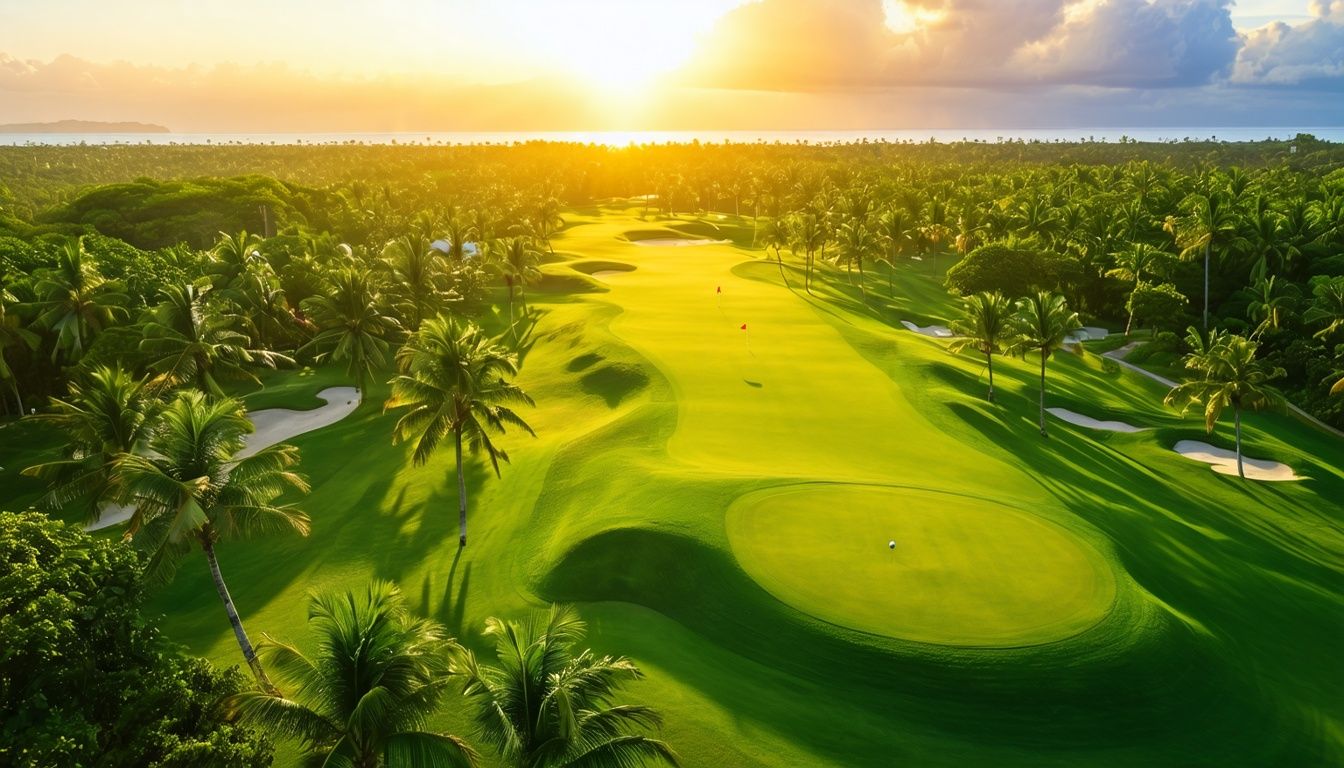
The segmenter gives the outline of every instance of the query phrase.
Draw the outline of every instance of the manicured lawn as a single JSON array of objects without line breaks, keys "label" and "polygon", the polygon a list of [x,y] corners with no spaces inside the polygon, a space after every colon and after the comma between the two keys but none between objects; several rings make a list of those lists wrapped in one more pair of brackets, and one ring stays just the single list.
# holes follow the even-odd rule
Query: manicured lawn
[{"label": "manicured lawn", "polygon": [[[395,415],[381,412],[387,386],[375,384],[352,417],[295,439],[314,490],[301,502],[314,521],[312,534],[221,545],[220,564],[250,632],[304,642],[306,593],[376,577],[397,580],[417,610],[445,622],[467,645],[483,652],[482,621],[558,600],[579,603],[598,651],[631,655],[648,674],[625,697],[657,706],[666,718],[665,736],[691,766],[1311,765],[1338,762],[1344,754],[1344,714],[1340,698],[1344,555],[1344,445],[1285,416],[1257,413],[1246,418],[1246,454],[1288,462],[1306,481],[1263,485],[1222,476],[1169,450],[1183,437],[1230,445],[1229,427],[1207,438],[1200,424],[1161,407],[1161,386],[1086,355],[1061,354],[1050,365],[1050,405],[1154,428],[1137,434],[1093,432],[1051,419],[1048,440],[1035,430],[1035,364],[996,360],[997,405],[986,403],[983,359],[947,354],[944,342],[901,330],[899,320],[945,321],[955,309],[939,283],[945,259],[899,267],[890,298],[885,273],[870,268],[866,302],[842,271],[821,267],[815,297],[802,292],[802,267],[786,253],[787,288],[778,266],[750,249],[751,219],[642,221],[637,207],[573,215],[554,247],[574,258],[545,265],[546,281],[527,295],[539,318],[525,338],[521,384],[538,402],[525,413],[538,438],[515,432],[500,441],[513,459],[499,480],[477,460],[468,469],[470,548],[458,552],[452,450],[417,468],[390,438]],[[242,661],[202,560],[196,555],[154,601],[172,638],[225,664]],[[250,407],[314,407],[319,389],[347,382],[339,370],[270,373]],[[624,238],[709,237],[730,243],[676,247],[639,246]],[[450,710],[437,725],[471,736],[466,713]]]}]

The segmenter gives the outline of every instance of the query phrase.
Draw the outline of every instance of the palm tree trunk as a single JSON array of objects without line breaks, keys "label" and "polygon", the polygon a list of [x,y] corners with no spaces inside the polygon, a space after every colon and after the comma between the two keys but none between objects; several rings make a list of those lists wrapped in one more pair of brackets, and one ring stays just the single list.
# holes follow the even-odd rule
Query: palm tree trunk
[{"label": "palm tree trunk", "polygon": [[1131,292],[1129,313],[1125,331],[1125,337],[1127,341],[1131,334],[1134,317],[1133,303],[1133,295],[1139,286],[1139,280],[1137,276],[1136,277],[1135,285]]},{"label": "palm tree trunk", "polygon": [[1206,244],[1204,251],[1204,291],[1203,314],[1203,328],[1206,333],[1208,329],[1209,299],[1209,282],[1210,254],[1211,250],[1210,245]]},{"label": "palm tree trunk", "polygon": [[893,255],[891,259],[887,262],[888,270],[888,279],[889,297],[894,299],[894,268],[895,256]]},{"label": "palm tree trunk", "polygon": [[782,256],[782,250],[777,248],[776,250],[777,264],[781,278],[786,288],[789,286],[786,274],[783,269]]},{"label": "palm tree trunk", "polygon": [[277,690],[267,676],[246,633],[222,575],[208,529],[202,533],[201,540],[202,548],[210,567],[212,578],[246,662],[262,688],[269,693],[276,694]]},{"label": "palm tree trunk", "polygon": [[992,403],[994,399],[993,369],[992,366],[992,352],[986,352],[987,366],[988,369],[989,385],[987,400]]},{"label": "palm tree trunk", "polygon": [[17,377],[11,379],[11,386],[18,408],[18,416],[21,417],[24,415],[24,406],[21,398],[20,391],[17,385]]},{"label": "palm tree trunk", "polygon": [[463,468],[462,437],[460,429],[455,432],[457,477],[459,498],[459,547],[465,547],[467,540],[466,532],[467,520],[467,504],[466,487]]},{"label": "palm tree trunk", "polygon": [[1239,476],[1243,479],[1245,478],[1242,453],[1240,410],[1239,406],[1234,405],[1234,423],[1237,464]]},{"label": "palm tree trunk", "polygon": [[1045,417],[1045,399],[1047,350],[1041,349],[1041,364],[1039,402],[1039,425],[1042,436],[1046,436],[1047,432]]},{"label": "palm tree trunk", "polygon": [[861,294],[866,301],[865,273],[862,258],[858,258],[859,285]]}]

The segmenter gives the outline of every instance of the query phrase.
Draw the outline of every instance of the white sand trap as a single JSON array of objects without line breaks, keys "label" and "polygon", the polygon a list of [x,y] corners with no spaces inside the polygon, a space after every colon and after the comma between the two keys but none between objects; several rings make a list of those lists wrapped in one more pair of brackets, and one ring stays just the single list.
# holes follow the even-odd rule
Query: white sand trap
[{"label": "white sand trap", "polygon": [[1108,329],[1097,327],[1083,327],[1069,334],[1066,338],[1064,343],[1067,345],[1077,344],[1083,341],[1105,339],[1109,334]]},{"label": "white sand trap", "polygon": [[[1176,443],[1172,449],[1186,458],[1211,464],[1213,470],[1221,474],[1238,476],[1236,456],[1235,452],[1213,446],[1201,441],[1183,440]],[[1273,461],[1247,458],[1243,456],[1243,462],[1246,478],[1267,481],[1290,481],[1302,479],[1287,465]]]},{"label": "white sand trap", "polygon": [[947,326],[933,325],[922,327],[915,324],[909,321],[902,320],[902,325],[911,331],[924,335],[937,338],[950,338],[955,335]]},{"label": "white sand trap", "polygon": [[1107,420],[1100,420],[1062,408],[1052,407],[1045,410],[1061,420],[1082,427],[1097,430],[1130,433],[1145,431],[1145,428],[1138,427],[1124,422]]},{"label": "white sand trap", "polygon": [[592,278],[605,279],[610,277],[629,273],[631,270],[604,270],[591,273]]},{"label": "white sand trap", "polygon": [[650,238],[631,241],[637,245],[655,247],[686,247],[723,244],[728,244],[730,240],[714,240],[702,238]]},{"label": "white sand trap", "polygon": [[[245,447],[239,452],[239,457],[251,456],[265,448],[297,436],[335,423],[349,416],[361,403],[361,394],[353,387],[332,387],[320,391],[317,396],[327,404],[311,410],[265,409],[249,414],[248,418],[253,422],[256,431],[244,437]],[[125,522],[131,518],[133,507],[118,505],[107,505],[101,512],[98,520],[86,526],[86,530],[97,530]]]}]

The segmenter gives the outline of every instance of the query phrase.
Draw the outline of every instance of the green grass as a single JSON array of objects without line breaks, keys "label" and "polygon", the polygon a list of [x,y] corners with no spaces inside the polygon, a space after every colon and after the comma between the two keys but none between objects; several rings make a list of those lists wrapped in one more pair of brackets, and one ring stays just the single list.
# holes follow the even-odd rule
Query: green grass
[{"label": "green grass", "polygon": [[[664,735],[692,766],[965,766],[1305,765],[1338,763],[1344,755],[1341,673],[1344,453],[1338,440],[1274,413],[1246,417],[1246,453],[1289,463],[1306,481],[1264,485],[1222,476],[1169,450],[1183,437],[1231,445],[1227,425],[1208,438],[1200,424],[1161,407],[1161,386],[1088,355],[1059,354],[1049,365],[1049,404],[1154,428],[1139,434],[1092,432],[1052,420],[1048,440],[1035,430],[1036,370],[1030,362],[996,360],[997,405],[984,402],[984,361],[898,327],[899,320],[946,321],[955,307],[939,284],[947,258],[902,266],[888,297],[885,271],[869,270],[866,302],[844,273],[823,266],[812,297],[803,292],[801,267],[786,255],[787,288],[775,263],[750,250],[751,220],[666,218],[641,222],[639,205],[573,214],[555,249],[575,261],[546,264],[547,281],[527,293],[540,318],[524,339],[525,363],[519,382],[539,404],[525,413],[538,437],[515,433],[499,441],[513,459],[499,480],[478,459],[468,466],[470,548],[458,553],[451,450],[413,468],[407,446],[392,446],[385,385],[375,385],[351,418],[295,439],[314,490],[301,502],[314,521],[312,534],[221,545],[220,564],[250,632],[305,642],[305,594],[377,577],[397,580],[417,610],[442,621],[468,645],[482,652],[482,620],[563,599],[580,604],[598,652],[628,654],[648,675],[625,698],[656,705],[667,719]],[[154,600],[171,638],[224,664],[241,658],[198,554]],[[889,564],[888,537],[916,557],[941,562],[948,584],[910,584],[912,594],[874,609],[862,599],[873,569]],[[746,555],[737,543],[743,510],[802,483],[884,489],[790,501],[786,530],[757,526]],[[296,406],[341,375],[276,373],[250,404]],[[660,229],[732,242],[684,248],[645,248],[622,239],[631,231]],[[1050,622],[1049,594],[1077,600],[1079,621],[1015,643]],[[916,599],[938,615],[939,636],[911,630]],[[434,725],[471,736],[467,713],[453,709]],[[862,511],[874,503],[916,511],[917,521]],[[635,270],[592,279],[593,262],[627,263]],[[948,506],[947,520],[930,498],[985,499]],[[877,562],[856,562],[852,552],[872,549]],[[292,744],[281,751],[282,765],[297,760]],[[969,647],[995,630],[1001,641]]]},{"label": "green grass", "polygon": [[1094,626],[1110,612],[1117,588],[1110,564],[1088,545],[1079,543],[1061,528],[986,498],[908,488],[827,484],[777,487],[743,497],[728,510],[727,529],[734,556],[757,582],[785,602],[819,618],[872,633],[933,644],[956,646],[1008,647],[1062,640]]}]

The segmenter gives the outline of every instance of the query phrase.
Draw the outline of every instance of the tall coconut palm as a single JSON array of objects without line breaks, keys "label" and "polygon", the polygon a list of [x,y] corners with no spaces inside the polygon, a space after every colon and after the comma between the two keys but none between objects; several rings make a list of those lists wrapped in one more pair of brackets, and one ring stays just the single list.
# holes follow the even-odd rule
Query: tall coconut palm
[{"label": "tall coconut palm", "polygon": [[[548,196],[536,204],[529,222],[534,236],[545,244],[548,251],[553,255],[554,251],[551,239],[553,235],[566,224],[560,214],[561,205],[559,200],[554,196]],[[663,199],[660,195],[660,204]],[[672,205],[669,199],[668,206]]]},{"label": "tall coconut palm", "polygon": [[285,531],[308,535],[310,518],[291,504],[276,502],[285,491],[307,492],[307,483],[291,469],[299,461],[298,449],[286,443],[270,446],[243,458],[246,435],[254,430],[239,400],[229,399],[212,400],[199,391],[180,391],[155,420],[143,454],[124,454],[117,463],[113,479],[133,509],[126,536],[149,555],[145,572],[156,582],[170,579],[183,556],[197,545],[205,557],[218,594],[247,664],[265,690],[274,690],[255,653],[222,575],[215,548],[221,543]]},{"label": "tall coconut palm", "polygon": [[259,250],[263,238],[257,235],[243,230],[235,234],[218,232],[216,244],[209,251],[210,261],[207,268],[214,277],[213,285],[217,288],[226,288],[234,285],[245,276],[248,271],[266,263]]},{"label": "tall coconut palm", "polygon": [[[1131,294],[1142,284],[1144,273],[1164,273],[1166,262],[1170,257],[1167,252],[1145,243],[1132,243],[1127,249],[1113,254],[1117,265],[1105,273],[1107,276],[1132,281]],[[1131,334],[1134,318],[1133,307],[1131,303],[1125,331],[1126,338]]]},{"label": "tall coconut palm", "polygon": [[541,254],[534,248],[531,239],[521,236],[501,240],[497,250],[498,266],[505,279],[508,292],[509,315],[511,329],[513,322],[513,296],[515,287],[521,300],[524,316],[527,311],[525,288],[527,284],[540,278],[541,273],[538,267]]},{"label": "tall coconut palm", "polygon": [[362,589],[314,595],[309,601],[308,622],[317,638],[310,655],[293,645],[268,638],[260,646],[262,655],[293,695],[281,698],[258,690],[236,694],[224,702],[226,710],[248,723],[284,738],[299,739],[306,754],[323,765],[356,768],[419,768],[423,766],[474,766],[476,754],[459,737],[425,730],[456,684],[451,661],[461,650],[440,624],[411,616],[399,589],[389,582],[375,581]]},{"label": "tall coconut palm", "polygon": [[72,238],[65,241],[58,250],[55,267],[38,271],[34,291],[38,298],[37,324],[57,334],[52,354],[53,362],[64,352],[66,361],[74,362],[81,358],[95,335],[126,313],[124,307],[129,299],[100,274],[85,252],[82,238]]},{"label": "tall coconut palm", "polygon": [[1219,192],[1209,194],[1195,193],[1186,198],[1180,206],[1185,212],[1183,216],[1168,218],[1163,228],[1174,237],[1177,246],[1181,248],[1180,257],[1188,260],[1202,256],[1204,277],[1203,328],[1208,330],[1210,264],[1214,253],[1244,242],[1239,232],[1241,222],[1233,202]]},{"label": "tall coconut palm", "polygon": [[0,284],[0,381],[9,384],[17,406],[17,414],[22,415],[24,411],[23,401],[20,391],[17,373],[7,357],[9,351],[25,348],[35,351],[40,341],[38,335],[23,327],[20,317],[12,310],[18,305],[17,297]]},{"label": "tall coconut palm", "polygon": [[223,395],[218,379],[229,378],[259,381],[245,366],[252,364],[273,368],[280,364],[293,363],[289,356],[261,349],[252,349],[247,335],[236,330],[239,317],[207,305],[205,298],[209,284],[207,279],[194,283],[168,285],[161,292],[162,302],[155,307],[144,327],[140,349],[150,356],[149,369],[156,374],[155,385],[163,387],[190,385],[216,395]]},{"label": "tall coconut palm", "polygon": [[887,265],[889,296],[894,298],[894,271],[900,255],[914,242],[915,230],[914,221],[906,209],[899,207],[893,207],[878,218],[877,232],[883,247],[882,261]]},{"label": "tall coconut palm", "polygon": [[796,215],[792,223],[792,234],[790,243],[795,252],[802,251],[805,257],[805,290],[811,294],[812,275],[815,256],[818,250],[824,247],[827,237],[824,227],[816,213],[810,212]]},{"label": "tall coconut palm", "polygon": [[842,225],[840,230],[839,249],[840,258],[844,259],[848,265],[856,265],[859,273],[859,286],[862,294],[866,299],[865,274],[864,261],[880,250],[879,238],[868,226],[858,219],[853,219]]},{"label": "tall coconut palm", "polygon": [[414,464],[426,464],[443,438],[451,434],[455,442],[459,511],[459,547],[467,546],[467,496],[463,462],[463,442],[475,453],[484,451],[498,477],[500,460],[508,462],[508,454],[492,442],[491,434],[501,435],[511,426],[536,434],[508,405],[534,403],[519,386],[505,380],[518,372],[517,356],[494,342],[477,325],[440,316],[427,321],[397,353],[398,375],[391,380],[392,394],[384,408],[409,408],[394,427],[394,441],[415,440]]},{"label": "tall coconut palm", "polygon": [[1193,405],[1198,404],[1204,407],[1206,430],[1211,433],[1225,408],[1230,406],[1233,410],[1238,476],[1245,477],[1242,453],[1241,413],[1243,409],[1257,410],[1277,406],[1283,402],[1282,395],[1266,383],[1285,374],[1282,369],[1270,367],[1256,358],[1258,343],[1240,336],[1229,335],[1220,337],[1209,347],[1187,355],[1184,365],[1197,376],[1173,388],[1164,399],[1168,405],[1180,405],[1182,415]]},{"label": "tall coconut palm", "polygon": [[1070,334],[1082,327],[1077,313],[1070,311],[1064,297],[1047,291],[1043,291],[1018,301],[1010,322],[1013,338],[1008,351],[1025,357],[1028,353],[1040,355],[1039,428],[1043,437],[1047,434],[1045,413],[1046,377],[1046,364],[1052,354],[1063,347]]},{"label": "tall coconut palm", "polygon": [[993,356],[1010,343],[1012,333],[1011,320],[1014,308],[1012,302],[997,291],[976,293],[963,299],[965,315],[952,322],[951,329],[959,335],[949,345],[949,352],[957,353],[970,346],[985,356],[988,372],[988,386],[987,401],[994,402]]},{"label": "tall coconut palm", "polygon": [[588,650],[579,652],[574,648],[585,636],[585,626],[572,608],[554,605],[546,616],[535,614],[520,623],[488,619],[485,634],[495,641],[497,666],[482,665],[468,654],[466,695],[475,706],[475,717],[481,738],[499,751],[506,765],[515,768],[564,768],[584,766],[635,766],[655,762],[677,766],[678,757],[666,743],[635,732],[660,725],[660,716],[649,707],[612,703],[623,684],[643,676],[628,658],[598,657]]},{"label": "tall coconut palm", "polygon": [[304,311],[320,330],[299,352],[314,351],[318,360],[346,360],[348,374],[355,380],[358,387],[363,390],[372,374],[386,365],[391,343],[402,335],[401,324],[383,309],[381,295],[368,273],[354,269],[340,269],[332,279],[330,293],[309,298],[303,304]]},{"label": "tall coconut palm", "polygon": [[96,521],[104,503],[124,500],[115,482],[117,462],[125,455],[143,451],[159,404],[143,381],[118,368],[100,366],[83,378],[70,383],[68,398],[53,398],[51,411],[32,418],[51,423],[66,439],[63,458],[26,468],[23,474],[43,480],[50,488],[41,503],[51,509],[80,509],[89,521]]},{"label": "tall coconut palm", "polygon": [[382,250],[380,264],[390,273],[389,290],[396,295],[398,308],[405,327],[412,332],[417,329],[423,320],[436,314],[440,306],[443,292],[442,284],[446,270],[440,251],[431,247],[428,241],[410,236],[402,236],[387,243]]},{"label": "tall coconut palm", "polygon": [[773,217],[768,220],[759,234],[766,250],[774,250],[780,275],[785,287],[789,286],[786,273],[783,268],[782,257],[782,249],[789,245],[791,237],[788,221],[780,217]]},{"label": "tall coconut palm", "polygon": [[1344,329],[1344,276],[1316,276],[1311,281],[1313,299],[1311,304],[1303,314],[1303,321],[1311,324],[1324,323],[1322,327],[1313,335],[1318,338],[1327,339],[1337,331]]}]

